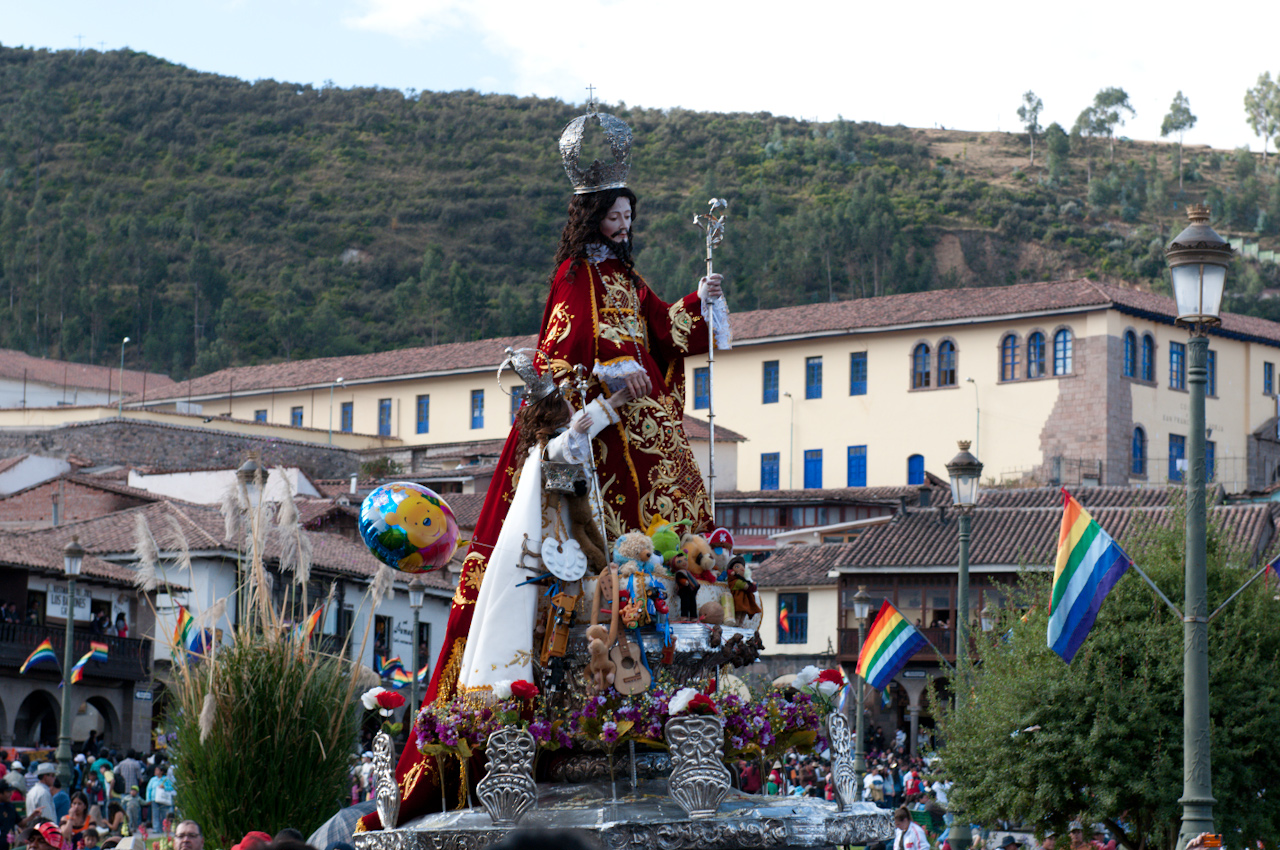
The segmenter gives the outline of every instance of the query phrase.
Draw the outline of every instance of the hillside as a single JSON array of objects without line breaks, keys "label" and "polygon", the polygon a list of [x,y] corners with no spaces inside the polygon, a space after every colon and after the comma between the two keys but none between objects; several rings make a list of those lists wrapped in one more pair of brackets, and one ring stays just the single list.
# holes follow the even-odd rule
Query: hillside
[{"label": "hillside", "polygon": [[[0,346],[82,362],[113,363],[124,335],[142,343],[125,349],[127,365],[187,377],[231,365],[352,353],[536,331],[550,263],[569,195],[555,140],[580,107],[545,99],[247,82],[193,71],[135,51],[45,51],[0,48]],[[1182,227],[1185,202],[1209,200],[1219,231],[1275,244],[1280,225],[1276,159],[1187,148],[1184,192],[1177,191],[1176,145],[1118,141],[1112,165],[1105,140],[1037,139],[1037,164],[1028,165],[1026,136],[888,127],[851,121],[817,124],[778,116],[639,109],[606,105],[635,129],[632,186],[637,190],[639,267],[658,292],[669,297],[687,290],[700,273],[700,238],[690,221],[712,195],[730,198],[729,220],[716,266],[729,277],[735,308],[748,309],[962,285],[986,285],[1080,275],[1163,288],[1161,244]],[[1276,265],[1243,260],[1231,277],[1232,309],[1269,315],[1275,303],[1258,297],[1280,278]]]}]

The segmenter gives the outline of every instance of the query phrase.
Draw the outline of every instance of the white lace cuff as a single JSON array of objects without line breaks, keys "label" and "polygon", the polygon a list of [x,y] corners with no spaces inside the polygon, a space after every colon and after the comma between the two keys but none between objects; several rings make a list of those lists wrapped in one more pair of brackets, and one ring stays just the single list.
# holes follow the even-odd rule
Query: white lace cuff
[{"label": "white lace cuff", "polygon": [[557,461],[584,464],[589,462],[591,458],[590,441],[596,437],[607,427],[620,421],[620,417],[609,403],[602,397],[598,397],[582,410],[575,413],[570,423],[589,413],[593,421],[587,432],[580,434],[570,428],[548,443],[548,458]]},{"label": "white lace cuff", "polygon": [[612,393],[626,386],[625,380],[627,376],[643,372],[644,366],[632,358],[609,364],[603,364],[597,363],[593,370],[593,374],[601,381],[607,385]]},{"label": "white lace cuff", "polygon": [[727,350],[732,349],[732,333],[727,302],[723,296],[712,300],[703,298],[701,302],[702,317],[708,324],[714,336],[716,349]]}]

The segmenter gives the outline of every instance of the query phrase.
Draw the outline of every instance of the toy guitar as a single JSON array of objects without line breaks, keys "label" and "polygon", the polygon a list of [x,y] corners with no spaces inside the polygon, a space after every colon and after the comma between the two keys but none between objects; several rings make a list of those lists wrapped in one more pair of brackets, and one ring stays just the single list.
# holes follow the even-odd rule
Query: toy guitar
[{"label": "toy guitar", "polygon": [[625,628],[619,632],[618,643],[610,650],[609,657],[616,666],[614,688],[622,695],[634,695],[645,692],[652,685],[652,676],[644,664],[641,655],[643,648],[638,641],[634,643],[628,642]]}]

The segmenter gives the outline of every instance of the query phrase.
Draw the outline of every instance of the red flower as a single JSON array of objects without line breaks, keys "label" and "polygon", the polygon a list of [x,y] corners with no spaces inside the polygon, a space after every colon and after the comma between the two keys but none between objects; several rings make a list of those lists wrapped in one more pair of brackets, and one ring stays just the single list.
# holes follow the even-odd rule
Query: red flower
[{"label": "red flower", "polygon": [[837,669],[828,669],[821,672],[815,681],[817,683],[829,682],[841,687],[846,683],[842,672]]},{"label": "red flower", "polygon": [[526,680],[518,680],[511,683],[511,687],[512,695],[520,699],[531,699],[539,694],[538,688],[532,683]]},{"label": "red flower", "polygon": [[713,715],[719,712],[714,701],[704,694],[698,694],[691,699],[688,705],[687,711],[691,714]]},{"label": "red flower", "polygon": [[379,707],[383,709],[395,709],[405,704],[405,697],[399,693],[388,690],[384,690],[376,696]]}]

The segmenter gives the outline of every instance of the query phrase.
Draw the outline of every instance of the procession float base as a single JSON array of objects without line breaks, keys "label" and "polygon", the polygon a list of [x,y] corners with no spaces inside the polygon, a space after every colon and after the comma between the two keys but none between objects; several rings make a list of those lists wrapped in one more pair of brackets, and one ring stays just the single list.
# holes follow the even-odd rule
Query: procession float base
[{"label": "procession float base", "polygon": [[610,781],[571,785],[544,783],[538,786],[536,807],[527,812],[516,827],[497,827],[482,806],[419,817],[396,829],[356,834],[356,850],[480,850],[506,836],[512,830],[573,829],[589,833],[603,847],[612,850],[745,850],[752,848],[823,848],[892,840],[894,832],[890,811],[868,803],[855,803],[840,812],[836,804],[815,798],[748,795],[733,789],[710,817],[692,818],[667,794],[666,781],[639,781],[635,791],[614,799]]}]

